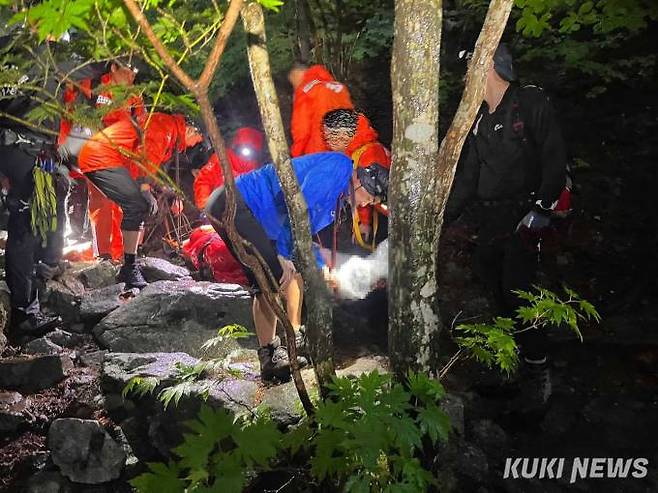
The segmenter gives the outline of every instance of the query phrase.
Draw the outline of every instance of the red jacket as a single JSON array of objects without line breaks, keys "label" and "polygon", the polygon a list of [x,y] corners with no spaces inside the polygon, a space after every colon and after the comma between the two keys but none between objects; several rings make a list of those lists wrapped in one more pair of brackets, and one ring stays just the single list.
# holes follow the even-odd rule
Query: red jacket
[{"label": "red jacket", "polygon": [[[236,133],[231,142],[231,148],[227,149],[227,153],[231,168],[234,176],[238,176],[247,172],[254,170],[260,163],[253,159],[259,154],[263,146],[263,136],[261,132],[250,128],[241,128]],[[199,209],[203,209],[209,197],[214,190],[224,185],[224,179],[222,170],[217,155],[213,154],[209,160],[200,170],[194,182],[194,189],[195,203]],[[255,152],[252,159],[238,155],[234,150],[242,146],[251,147]]]},{"label": "red jacket", "polygon": [[[112,110],[103,116],[102,121],[104,126],[108,126],[123,118],[130,118],[131,116],[140,122],[145,118],[146,112],[143,100],[140,95],[134,94],[129,96],[125,104],[121,107]],[[112,94],[108,87],[106,87],[98,95],[96,101],[96,106],[108,105],[112,105]],[[109,86],[111,83],[111,74],[107,73],[100,77],[103,86]]]},{"label": "red jacket", "polygon": [[292,141],[291,152],[292,158],[311,153],[327,151],[322,130],[322,119],[327,112],[337,109],[353,109],[353,104],[348,90],[345,85],[336,81],[323,65],[314,65],[305,72],[302,82],[294,93],[291,127]]},{"label": "red jacket", "polygon": [[[391,164],[390,151],[378,141],[378,134],[372,127],[368,119],[363,114],[359,114],[356,133],[346,150],[346,154],[352,158],[355,167],[367,167],[376,163],[388,169]],[[372,206],[358,208],[359,219],[362,224],[370,224],[372,215]]]}]

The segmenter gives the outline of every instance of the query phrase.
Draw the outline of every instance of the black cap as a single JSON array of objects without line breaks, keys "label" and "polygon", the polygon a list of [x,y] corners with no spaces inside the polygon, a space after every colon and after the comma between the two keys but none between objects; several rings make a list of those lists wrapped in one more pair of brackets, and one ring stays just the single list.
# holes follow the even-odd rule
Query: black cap
[{"label": "black cap", "polygon": [[494,69],[499,76],[508,82],[512,82],[516,80],[516,74],[513,65],[513,61],[511,53],[509,49],[505,43],[500,43],[496,50],[493,58],[494,64]]}]

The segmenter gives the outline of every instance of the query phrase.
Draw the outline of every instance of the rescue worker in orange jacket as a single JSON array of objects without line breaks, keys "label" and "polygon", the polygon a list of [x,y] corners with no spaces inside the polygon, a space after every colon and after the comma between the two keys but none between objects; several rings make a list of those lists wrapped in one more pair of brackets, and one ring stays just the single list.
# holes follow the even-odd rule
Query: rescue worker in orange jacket
[{"label": "rescue worker in orange jacket", "polygon": [[294,90],[291,124],[292,143],[291,150],[291,156],[296,157],[311,153],[320,152],[329,150],[323,137],[322,120],[325,114],[332,110],[342,108],[353,109],[353,104],[348,89],[344,84],[336,81],[324,66],[320,65],[307,66],[303,64],[295,64],[289,73],[288,78]]},{"label": "rescue worker in orange jacket", "polygon": [[[101,258],[119,260],[123,254],[123,238],[121,233],[122,211],[120,207],[105,196],[92,182],[88,180],[88,209],[92,230],[96,255]],[[101,76],[101,89],[95,100],[96,107],[112,104],[111,86],[132,86],[137,72],[134,68],[115,60],[110,65],[109,71]],[[113,109],[103,116],[102,122],[104,128],[122,119],[132,119],[136,121],[143,121],[146,116],[143,100],[139,95],[133,93],[120,108]],[[90,100],[93,96],[92,79],[86,79],[74,86],[69,86],[64,93],[64,103],[70,109],[79,98],[79,94]],[[60,145],[65,142],[72,130],[72,124],[69,120],[63,119],[60,125],[60,134],[58,140]]]},{"label": "rescue worker in orange jacket", "polygon": [[[371,125],[366,116],[351,109],[339,109],[328,112],[323,119],[323,128],[326,144],[331,149],[343,152],[351,158],[355,169],[385,169],[387,175],[391,165],[391,156],[389,150],[378,141],[378,134]],[[355,210],[353,214],[353,234],[358,244],[364,248],[374,250],[376,230],[379,220],[379,215],[386,211],[379,206],[379,209],[371,205],[362,206],[358,204],[353,204]],[[372,236],[372,244],[367,244],[370,238]]]},{"label": "rescue worker in orange jacket", "polygon": [[[257,130],[246,126],[237,130],[227,151],[228,158],[235,177],[256,169],[261,163],[261,155],[264,143],[263,134]],[[213,191],[224,184],[223,173],[217,156],[214,152],[210,159],[199,171],[194,181],[194,196],[197,207],[203,210],[209,197]]]},{"label": "rescue worker in orange jacket", "polygon": [[[142,288],[147,284],[135,261],[144,220],[149,215],[157,214],[157,201],[151,192],[150,182],[160,166],[168,161],[176,151],[180,152],[201,142],[202,138],[197,129],[186,124],[182,115],[169,115],[161,113],[154,113],[143,129],[144,141],[140,143],[140,136],[132,121],[128,119],[121,119],[93,136],[82,148],[78,157],[80,169],[105,195],[119,205],[124,213],[121,226],[124,243],[124,263],[118,275],[118,282],[125,282],[128,288]],[[129,169],[133,169],[139,176],[134,180]]]}]

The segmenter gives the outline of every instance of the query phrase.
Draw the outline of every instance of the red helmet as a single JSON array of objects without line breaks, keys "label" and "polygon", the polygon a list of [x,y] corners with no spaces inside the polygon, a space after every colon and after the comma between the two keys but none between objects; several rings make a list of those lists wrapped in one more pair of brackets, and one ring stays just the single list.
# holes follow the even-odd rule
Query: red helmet
[{"label": "red helmet", "polygon": [[264,137],[261,131],[248,127],[242,127],[237,130],[231,142],[231,147],[233,150],[240,158],[248,160],[254,160],[262,151],[264,143]]}]

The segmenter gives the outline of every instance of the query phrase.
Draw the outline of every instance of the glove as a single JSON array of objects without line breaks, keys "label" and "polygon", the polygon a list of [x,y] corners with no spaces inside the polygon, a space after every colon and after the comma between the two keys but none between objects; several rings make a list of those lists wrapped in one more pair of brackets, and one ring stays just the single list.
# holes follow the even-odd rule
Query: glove
[{"label": "glove", "polygon": [[156,199],[151,192],[150,188],[146,188],[142,187],[140,190],[143,197],[149,207],[149,215],[153,216],[157,215],[158,211],[158,204]]},{"label": "glove", "polygon": [[547,228],[550,224],[550,218],[546,215],[541,213],[534,210],[527,213],[517,226],[516,231],[524,227],[533,232],[539,232]]}]

